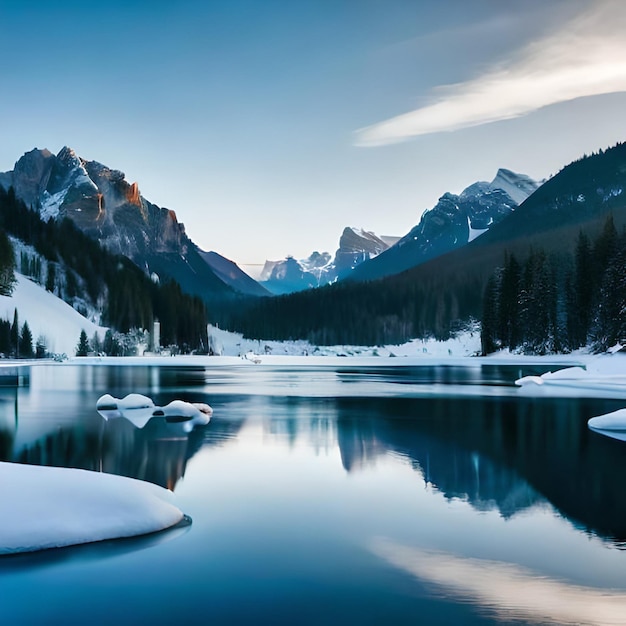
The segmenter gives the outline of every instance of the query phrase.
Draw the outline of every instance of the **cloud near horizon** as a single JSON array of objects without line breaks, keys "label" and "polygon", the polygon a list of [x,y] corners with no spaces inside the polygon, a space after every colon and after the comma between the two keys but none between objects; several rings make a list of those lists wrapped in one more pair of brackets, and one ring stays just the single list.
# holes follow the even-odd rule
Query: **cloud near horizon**
[{"label": "cloud near horizon", "polygon": [[439,96],[431,103],[410,112],[355,131],[355,144],[359,146],[378,146],[399,142],[421,135],[455,130],[523,116],[546,106],[578,98],[626,91],[626,5],[613,2],[593,2],[591,10],[564,24],[557,32],[527,45],[510,61],[466,82],[437,88]]}]

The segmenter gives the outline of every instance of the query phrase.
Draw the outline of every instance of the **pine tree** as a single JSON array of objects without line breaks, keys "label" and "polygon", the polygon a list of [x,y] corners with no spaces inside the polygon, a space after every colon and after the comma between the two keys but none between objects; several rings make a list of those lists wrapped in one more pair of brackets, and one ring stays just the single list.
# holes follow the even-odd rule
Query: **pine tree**
[{"label": "pine tree", "polygon": [[84,329],[80,332],[79,342],[76,349],[76,356],[87,356],[90,350],[88,338],[86,333]]},{"label": "pine tree", "polygon": [[45,338],[41,335],[37,337],[35,352],[35,357],[38,359],[45,358],[47,355],[47,347]]},{"label": "pine tree", "polygon": [[11,326],[11,351],[15,358],[19,358],[19,333],[18,312],[15,307],[14,312],[13,322]]},{"label": "pine tree", "polygon": [[0,229],[0,295],[10,296],[13,292],[14,286],[16,282],[15,273],[15,256],[13,247],[4,229]]},{"label": "pine tree", "polygon": [[28,325],[27,321],[25,321],[22,328],[20,335],[19,342],[19,354],[21,358],[33,358],[34,354],[33,349],[32,338],[32,334]]},{"label": "pine tree", "polygon": [[56,267],[54,263],[48,261],[47,268],[47,274],[46,283],[45,287],[47,291],[54,293],[55,289],[56,279]]},{"label": "pine tree", "polygon": [[483,307],[481,329],[481,344],[483,357],[497,350],[498,346],[497,336],[498,316],[499,286],[496,272],[490,276],[485,289],[483,299]]}]

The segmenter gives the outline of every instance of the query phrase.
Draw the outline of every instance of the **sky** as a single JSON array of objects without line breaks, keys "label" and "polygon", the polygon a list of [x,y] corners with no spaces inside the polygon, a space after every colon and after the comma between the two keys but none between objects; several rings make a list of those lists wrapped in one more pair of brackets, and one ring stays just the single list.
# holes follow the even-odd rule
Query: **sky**
[{"label": "sky", "polygon": [[123,171],[150,202],[175,210],[192,240],[233,260],[254,274],[266,259],[303,258],[315,250],[335,252],[344,226],[361,227],[381,235],[405,235],[444,192],[457,193],[477,180],[491,180],[501,166],[542,180],[574,159],[626,139],[626,2],[615,0],[255,0],[110,1],[103,3],[0,0],[2,83],[0,102],[0,171],[10,170],[23,153],[36,147],[58,152],[66,144],[83,157]]}]

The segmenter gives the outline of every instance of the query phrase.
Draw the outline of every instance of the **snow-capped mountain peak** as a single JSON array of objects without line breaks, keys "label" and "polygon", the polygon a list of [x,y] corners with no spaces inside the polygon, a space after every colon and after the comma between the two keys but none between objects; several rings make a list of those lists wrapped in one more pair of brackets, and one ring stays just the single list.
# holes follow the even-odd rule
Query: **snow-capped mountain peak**
[{"label": "snow-capped mountain peak", "polygon": [[374,233],[357,227],[345,227],[340,238],[339,247],[336,252],[334,258],[327,252],[313,252],[307,259],[296,259],[290,257],[277,261],[266,261],[260,277],[261,283],[272,292],[277,294],[303,290],[329,284],[348,274],[357,266],[364,261],[375,257],[397,241],[396,237],[381,238]]},{"label": "snow-capped mountain peak", "polygon": [[507,169],[500,168],[490,185],[493,188],[502,189],[519,205],[539,187],[541,183],[534,180],[526,175],[517,173]]},{"label": "snow-capped mountain peak", "polygon": [[505,169],[499,169],[492,182],[480,181],[465,188],[460,194],[444,193],[433,208],[424,212],[418,224],[393,247],[358,267],[353,276],[358,280],[369,280],[403,271],[471,242],[509,214],[531,194],[538,188],[539,184],[527,176]]}]

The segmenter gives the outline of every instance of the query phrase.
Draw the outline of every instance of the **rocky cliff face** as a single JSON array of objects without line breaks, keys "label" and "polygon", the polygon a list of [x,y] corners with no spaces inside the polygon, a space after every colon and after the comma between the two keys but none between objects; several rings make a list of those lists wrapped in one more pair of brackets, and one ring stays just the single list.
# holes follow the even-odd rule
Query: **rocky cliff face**
[{"label": "rocky cliff face", "polygon": [[261,283],[274,294],[283,294],[321,286],[332,283],[348,274],[357,266],[367,260],[373,258],[388,248],[397,238],[380,238],[372,232],[346,226],[340,238],[339,245],[334,258],[327,252],[313,252],[311,256],[305,259],[297,260],[291,257],[278,261],[266,261],[265,265],[261,274]]},{"label": "rocky cliff face", "polygon": [[350,275],[350,279],[363,280],[370,280],[401,272],[466,244],[487,231],[492,225],[497,224],[538,188],[539,184],[528,177],[501,168],[491,182],[478,182],[469,186],[460,194],[445,193],[431,210],[425,212],[417,225],[395,245],[375,258],[361,265]]},{"label": "rocky cliff face", "polygon": [[20,157],[13,171],[0,174],[0,185],[6,188],[13,186],[17,196],[39,213],[44,220],[69,218],[82,230],[99,241],[111,251],[129,257],[146,272],[176,279],[186,291],[208,298],[217,293],[232,292],[231,286],[217,275],[202,258],[197,247],[187,236],[183,224],[178,222],[175,212],[152,204],[143,197],[136,182],[129,183],[121,171],[112,169],[98,162],[82,159],[70,148],[64,147],[56,156],[46,150],[35,149]]}]

